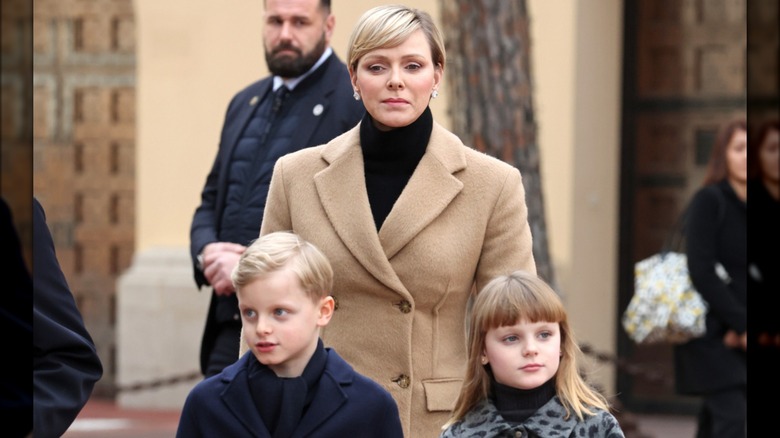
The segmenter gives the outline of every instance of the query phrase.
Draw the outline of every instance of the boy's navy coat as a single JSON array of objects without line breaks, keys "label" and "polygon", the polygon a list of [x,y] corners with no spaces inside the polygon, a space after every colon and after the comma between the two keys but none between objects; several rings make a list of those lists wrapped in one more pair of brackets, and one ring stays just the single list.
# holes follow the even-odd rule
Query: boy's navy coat
[{"label": "boy's navy coat", "polygon": [[[307,411],[301,419],[292,437],[386,437],[390,438],[403,437],[397,405],[390,395],[375,382],[359,374],[332,349],[326,349],[327,359],[325,370],[318,383],[314,397]],[[239,437],[271,438],[252,399],[247,380],[247,371],[250,361],[256,360],[250,350],[235,363],[225,368],[223,372],[201,382],[190,392],[184,405],[177,433],[177,438],[205,437]]]}]

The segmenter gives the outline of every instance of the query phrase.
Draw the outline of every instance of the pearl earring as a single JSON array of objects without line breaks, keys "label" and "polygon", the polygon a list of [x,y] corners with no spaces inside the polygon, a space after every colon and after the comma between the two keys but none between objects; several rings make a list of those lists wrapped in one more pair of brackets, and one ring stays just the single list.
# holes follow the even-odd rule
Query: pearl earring
[{"label": "pearl earring", "polygon": [[482,365],[486,365],[488,363],[488,359],[486,357],[482,357],[481,361]]},{"label": "pearl earring", "polygon": [[431,96],[433,99],[437,98],[439,93],[438,92],[438,91],[434,89],[431,94]]},{"label": "pearl earring", "polygon": [[362,98],[356,89],[353,93],[353,98],[357,101],[358,101]]}]

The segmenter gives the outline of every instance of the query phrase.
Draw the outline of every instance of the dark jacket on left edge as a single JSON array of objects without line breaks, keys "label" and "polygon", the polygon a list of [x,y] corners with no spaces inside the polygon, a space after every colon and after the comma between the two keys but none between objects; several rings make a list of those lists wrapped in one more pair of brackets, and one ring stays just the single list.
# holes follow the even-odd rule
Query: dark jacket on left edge
[{"label": "dark jacket on left edge", "polygon": [[33,403],[34,437],[59,437],[68,429],[90,397],[95,383],[102,377],[103,369],[93,341],[84,324],[82,317],[57,259],[53,240],[46,222],[44,211],[37,199],[33,199],[33,342],[34,349],[33,368],[34,399]]},{"label": "dark jacket on left edge", "polygon": [[[325,369],[318,383],[314,397],[308,410],[301,419],[292,437],[340,438],[351,437],[403,438],[402,430],[397,406],[390,394],[373,381],[359,374],[333,350],[328,348]],[[183,408],[177,433],[177,438],[220,437],[240,438],[244,437],[271,438],[253,401],[247,379],[249,362],[256,360],[250,350],[235,363],[225,368],[222,373],[199,382],[189,394]]]}]

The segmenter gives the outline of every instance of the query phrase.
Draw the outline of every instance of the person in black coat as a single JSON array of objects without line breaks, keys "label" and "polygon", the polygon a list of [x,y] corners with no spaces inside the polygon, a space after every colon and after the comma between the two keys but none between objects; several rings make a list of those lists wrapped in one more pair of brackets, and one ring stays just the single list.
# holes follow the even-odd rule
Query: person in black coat
[{"label": "person in black coat", "polygon": [[212,285],[212,295],[202,340],[200,359],[201,370],[205,376],[214,375],[239,358],[240,321],[235,294],[230,278],[230,273],[244,249],[259,234],[274,163],[281,156],[300,149],[325,143],[356,125],[364,114],[364,106],[354,99],[347,68],[329,46],[335,23],[330,7],[330,0],[309,0],[294,2],[287,0],[266,0],[265,5],[264,43],[267,65],[272,75],[252,84],[235,95],[229,105],[222,130],[218,152],[201,194],[201,202],[195,211],[190,230],[190,248],[197,288]]},{"label": "person in black coat", "polygon": [[185,400],[176,436],[180,438],[219,437],[251,437],[270,438],[307,437],[328,438],[357,437],[402,438],[403,434],[397,405],[388,391],[372,380],[358,373],[331,348],[325,348],[319,333],[333,317],[336,300],[330,295],[333,284],[333,269],[324,254],[312,244],[289,232],[277,232],[268,234],[254,241],[241,256],[232,276],[240,307],[244,336],[250,348],[236,363],[228,366],[220,373],[198,383]]},{"label": "person in black coat", "polygon": [[[748,210],[749,232],[749,265],[748,288],[751,292],[751,308],[756,309],[755,317],[751,319],[749,324],[751,335],[749,343],[762,365],[777,364],[780,353],[780,323],[776,314],[780,304],[780,258],[778,258],[778,244],[780,244],[780,216],[780,122],[776,119],[763,123],[750,143],[748,168],[749,172],[748,190],[751,200]],[[761,358],[768,359],[769,363],[764,362]]]},{"label": "person in black coat", "polygon": [[58,262],[52,237],[47,224],[44,210],[38,200],[33,198],[33,351],[33,386],[34,390],[33,413],[34,437],[59,437],[68,429],[88,400],[97,381],[102,377],[103,369],[93,341],[85,326],[79,310]]},{"label": "person in black coat", "polygon": [[[749,304],[751,317],[748,324],[750,334],[748,341],[751,353],[750,364],[751,383],[749,389],[751,399],[765,400],[776,395],[778,378],[776,371],[780,365],[780,319],[777,314],[780,304],[780,203],[780,121],[776,119],[766,121],[758,126],[755,137],[751,137],[748,159],[748,191],[750,198],[748,209],[748,289],[750,296]],[[775,412],[775,406],[771,403],[754,403],[748,419],[751,425],[756,421],[771,421]]]},{"label": "person in black coat", "polygon": [[[690,276],[694,287],[709,305],[706,320],[706,335],[678,346],[674,349],[676,389],[679,394],[702,396],[702,404],[698,419],[697,438],[716,437],[746,437],[747,325],[747,127],[745,121],[738,120],[723,126],[714,145],[703,187],[694,194],[689,208],[686,229],[686,251]],[[725,270],[715,269],[718,262]]]},{"label": "person in black coat", "polygon": [[0,196],[0,232],[2,232],[2,252],[4,285],[0,294],[0,331],[6,338],[13,341],[13,346],[4,357],[4,368],[0,376],[0,411],[2,415],[2,425],[3,435],[13,438],[29,436],[33,426],[33,387],[30,379],[21,376],[30,376],[30,354],[32,342],[32,281],[29,270],[24,259],[20,238],[13,220],[13,214],[5,199]]}]

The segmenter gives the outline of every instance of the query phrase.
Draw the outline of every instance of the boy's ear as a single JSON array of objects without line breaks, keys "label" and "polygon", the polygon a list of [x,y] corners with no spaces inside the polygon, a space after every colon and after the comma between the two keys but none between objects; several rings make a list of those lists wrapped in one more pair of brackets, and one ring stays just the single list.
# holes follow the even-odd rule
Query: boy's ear
[{"label": "boy's ear", "polygon": [[239,339],[240,345],[239,358],[243,356],[249,349],[249,346],[244,336],[243,326],[242,324],[242,329],[240,333],[240,341]]},{"label": "boy's ear", "polygon": [[326,296],[320,300],[318,325],[321,327],[328,324],[333,314],[335,307],[335,301],[332,296]]}]

